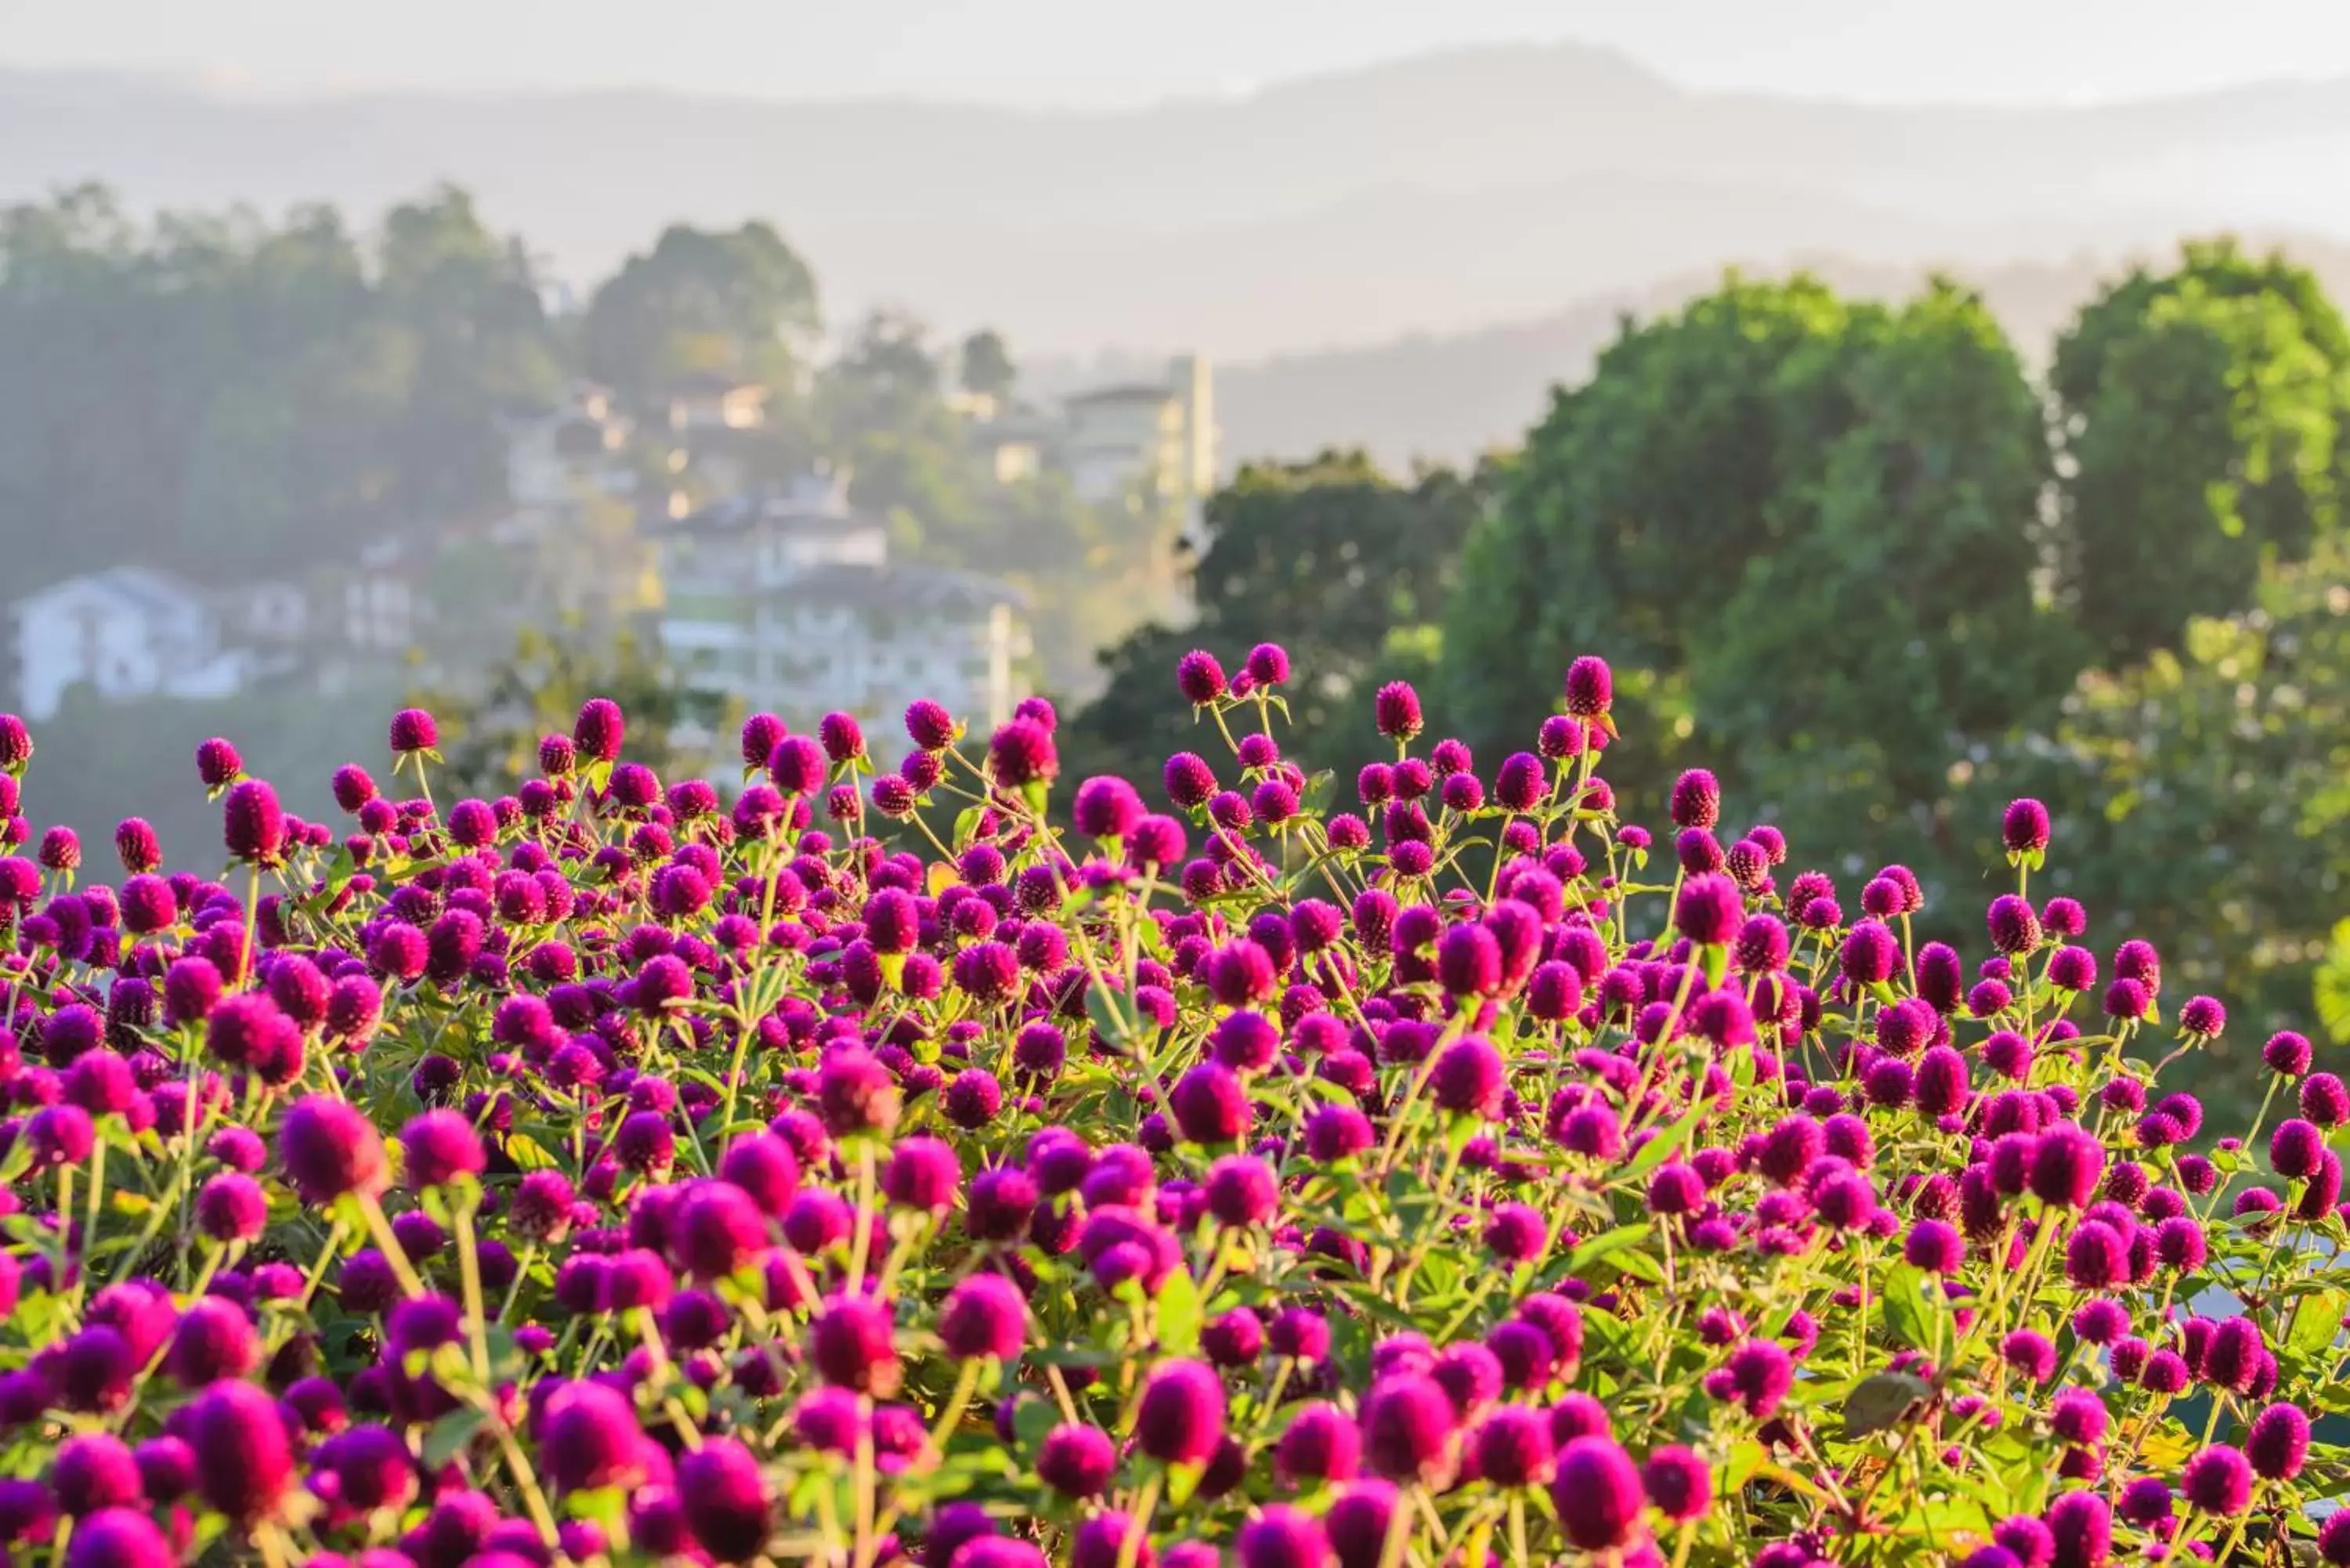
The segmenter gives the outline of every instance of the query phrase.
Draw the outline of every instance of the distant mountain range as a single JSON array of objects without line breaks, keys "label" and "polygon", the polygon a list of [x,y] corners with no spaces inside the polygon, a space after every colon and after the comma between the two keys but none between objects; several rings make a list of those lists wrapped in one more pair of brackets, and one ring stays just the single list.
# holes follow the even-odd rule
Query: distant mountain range
[{"label": "distant mountain range", "polygon": [[[1399,473],[1421,460],[1464,463],[1494,448],[1514,445],[1547,410],[1552,388],[1583,379],[1627,313],[1639,318],[1671,310],[1721,282],[1721,271],[1709,268],[1640,289],[1608,293],[1537,318],[1450,335],[1415,335],[1384,344],[1279,356],[1220,368],[1215,387],[1222,450],[1231,460],[1306,457],[1327,448],[1362,446]],[[1954,267],[1958,279],[1980,290],[2033,368],[2043,368],[2057,336],[2105,282],[2124,273],[2134,259],[2168,263],[2175,251],[2146,254],[2080,254],[2064,261]],[[1852,296],[1893,300],[1913,293],[1927,281],[1927,268],[1800,255],[1794,259]],[[2334,300],[2350,308],[2350,244],[2321,237],[2246,233],[2246,244],[2279,246],[2314,272]]]},{"label": "distant mountain range", "polygon": [[[2350,234],[2350,82],[2283,85],[2090,109],[1886,109],[1685,90],[1604,51],[1566,47],[1464,51],[1277,86],[1251,96],[1114,113],[1037,112],[917,103],[785,104],[622,91],[489,97],[375,94],[296,102],[239,99],[163,80],[92,73],[0,72],[0,199],[88,178],[114,184],[139,208],[332,199],[365,216],[441,179],[470,186],[495,223],[525,234],[564,277],[588,283],[670,222],[771,217],[813,263],[837,319],[874,302],[904,304],[948,329],[995,324],[1022,353],[1196,347],[1228,360],[1487,327],[1741,262],[1763,267],[1828,252],[1888,268],[1941,261],[1972,271],[2015,259],[2121,250],[2226,223]],[[1312,358],[1257,372],[1267,386]]]}]

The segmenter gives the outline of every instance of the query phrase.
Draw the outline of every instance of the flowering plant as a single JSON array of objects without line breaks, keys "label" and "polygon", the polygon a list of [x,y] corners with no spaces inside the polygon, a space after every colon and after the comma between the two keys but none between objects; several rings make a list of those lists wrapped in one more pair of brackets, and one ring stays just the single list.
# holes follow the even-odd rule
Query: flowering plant
[{"label": "flowering plant", "polygon": [[[2343,1086],[2289,1031],[2268,1040],[2263,1113],[2242,1138],[2212,1137],[2159,1067],[2226,1027],[2217,1001],[2185,999],[2166,1033],[2158,954],[2126,940],[2101,964],[2079,904],[2028,898],[2051,836],[2038,803],[2016,801],[1978,956],[1909,935],[1924,894],[1898,865],[1846,893],[1763,825],[1727,835],[1716,783],[1690,772],[1670,792],[1669,853],[1622,815],[1599,769],[1616,737],[1607,666],[1578,659],[1534,746],[1482,774],[1398,683],[1374,704],[1396,753],[1354,781],[1364,812],[1335,811],[1275,738],[1289,659],[1267,644],[1232,673],[1200,651],[1176,680],[1223,755],[1169,758],[1159,813],[1128,780],[1085,779],[1054,824],[1055,714],[1033,701],[978,746],[935,704],[905,715],[912,752],[884,774],[845,714],[802,737],[764,713],[743,725],[741,788],[661,780],[626,756],[624,715],[593,701],[509,797],[432,803],[437,725],[414,709],[390,724],[400,802],[353,764],[332,781],[350,832],[293,819],[224,741],[198,754],[233,862],[221,878],[163,871],[152,832],[123,823],[119,884],[89,883],[69,832],[0,863],[5,1242],[0,1253],[0,1541],[77,1568],[228,1557],[423,1568],[654,1560],[1098,1568],[1951,1562],[1977,1568],[2095,1568],[2116,1558],[2350,1562],[2350,1515],[2314,1517],[2350,1466],[2311,1423],[2344,1406]],[[14,815],[32,739],[0,721],[0,809]]]}]

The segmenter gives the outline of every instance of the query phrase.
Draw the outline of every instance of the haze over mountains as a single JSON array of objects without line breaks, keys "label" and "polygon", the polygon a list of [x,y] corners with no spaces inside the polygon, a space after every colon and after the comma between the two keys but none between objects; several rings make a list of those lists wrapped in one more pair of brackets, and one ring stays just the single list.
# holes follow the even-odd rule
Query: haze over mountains
[{"label": "haze over mountains", "polygon": [[[2350,159],[2350,81],[2270,85],[2148,103],[2079,109],[1889,108],[1688,90],[1605,50],[1550,47],[1467,50],[1274,86],[1249,96],[1115,112],[1040,112],[908,102],[788,104],[625,90],[471,97],[393,92],[300,101],[241,99],[158,78],[90,72],[0,71],[0,200],[88,178],[115,185],[137,209],[335,200],[362,219],[441,179],[472,188],[493,223],[528,236],[559,276],[586,286],[670,222],[771,217],[816,268],[835,321],[876,303],[901,304],[949,330],[994,324],[1024,356],[1198,347],[1232,367],[1226,451],[1293,450],[1270,396],[1261,421],[1238,362],[1282,358],[1289,371],[1411,335],[1477,334],[1579,308],[1604,334],[1616,306],[1694,287],[1729,263],[1771,267],[1819,256],[1904,277],[1929,263],[1980,276],[2007,264],[2113,256],[2222,225],[2277,234],[2350,235],[2350,189],[2331,175]],[[1457,456],[1459,442],[1430,430],[1421,448]],[[1436,348],[1424,343],[1380,360],[1390,370]]]}]

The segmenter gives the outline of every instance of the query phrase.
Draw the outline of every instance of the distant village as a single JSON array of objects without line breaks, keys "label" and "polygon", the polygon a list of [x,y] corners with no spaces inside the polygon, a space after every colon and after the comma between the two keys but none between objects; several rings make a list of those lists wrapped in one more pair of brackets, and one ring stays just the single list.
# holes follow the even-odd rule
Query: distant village
[{"label": "distant village", "polygon": [[[379,544],[313,579],[201,584],[161,570],[130,565],[59,580],[9,605],[14,709],[37,723],[72,701],[213,701],[273,688],[347,689],[400,666],[432,628],[435,570],[463,551],[521,552],[561,544],[590,511],[624,515],[659,579],[643,612],[675,677],[739,710],[774,709],[792,718],[843,710],[868,722],[890,722],[918,696],[943,701],[975,724],[1000,722],[1020,697],[1034,605],[1008,580],[892,559],[888,529],[850,504],[849,475],[812,470],[779,484],[753,479],[743,453],[768,425],[767,389],[703,373],[680,379],[657,414],[626,413],[608,388],[575,382],[553,406],[513,412],[504,421],[506,504],[502,513]],[[1108,507],[1146,496],[1174,510],[1191,536],[1218,474],[1211,373],[1203,358],[1174,358],[1163,379],[1097,387],[1045,408],[961,392],[953,404],[967,436],[1001,484],[1058,471],[1082,503]],[[554,618],[564,606],[513,606],[521,621]]]}]

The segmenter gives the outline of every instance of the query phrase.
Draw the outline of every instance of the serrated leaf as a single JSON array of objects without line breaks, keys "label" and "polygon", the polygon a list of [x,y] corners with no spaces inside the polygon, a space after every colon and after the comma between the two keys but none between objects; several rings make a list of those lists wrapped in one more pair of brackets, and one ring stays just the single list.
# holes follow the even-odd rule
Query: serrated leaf
[{"label": "serrated leaf", "polygon": [[1865,1378],[1846,1397],[1842,1412],[1844,1419],[1842,1437],[1847,1442],[1897,1426],[1913,1407],[1932,1394],[1931,1385],[1909,1373],[1882,1372]]}]

